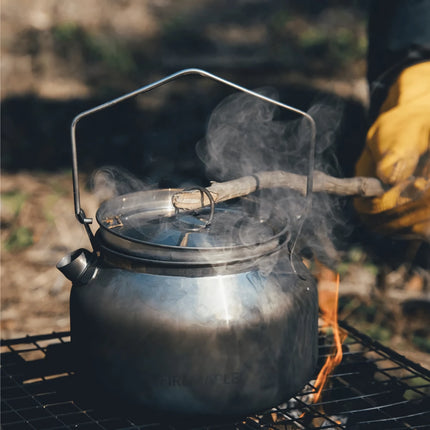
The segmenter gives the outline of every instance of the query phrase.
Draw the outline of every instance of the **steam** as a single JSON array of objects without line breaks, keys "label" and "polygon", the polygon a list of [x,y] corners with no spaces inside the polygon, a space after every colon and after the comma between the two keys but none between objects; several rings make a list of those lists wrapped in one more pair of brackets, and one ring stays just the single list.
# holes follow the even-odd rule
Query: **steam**
[{"label": "steam", "polygon": [[90,187],[95,197],[101,202],[105,201],[117,196],[147,189],[148,187],[145,183],[129,172],[121,168],[113,166],[104,166],[93,173],[90,179]]},{"label": "steam", "polygon": [[[197,154],[206,166],[208,176],[218,181],[224,181],[256,173],[260,171],[283,170],[306,175],[308,171],[310,136],[310,129],[306,120],[299,118],[295,120],[281,120],[280,109],[275,105],[246,94],[234,94],[223,101],[215,108],[209,120],[205,139],[197,144]],[[312,195],[312,209],[308,214],[299,237],[298,252],[309,252],[327,264],[332,264],[337,257],[337,253],[332,243],[336,231],[346,232],[346,227],[342,218],[341,203],[340,199],[322,193]],[[313,105],[308,112],[315,120],[317,127],[317,135],[315,161],[315,168],[333,175],[339,175],[339,168],[334,152],[333,145],[341,118],[342,106],[340,102],[324,101]],[[301,218],[304,214],[305,198],[294,191],[279,188],[260,191],[261,212],[273,210],[280,211],[293,237],[297,236]],[[274,100],[279,97],[273,88],[263,88],[255,91]]]},{"label": "steam", "polygon": [[[276,106],[255,98],[246,94],[236,94],[227,98],[213,111],[208,124],[206,138],[197,144],[196,150],[199,157],[205,163],[209,177],[219,180],[227,180],[255,173],[257,165],[260,171],[275,167],[278,159],[285,147],[282,143],[286,130],[286,124],[273,120],[277,110]],[[267,88],[257,91],[263,95],[272,98],[276,97],[276,92],[272,89]]]},{"label": "steam", "polygon": [[[208,122],[206,137],[196,144],[197,154],[206,166],[207,176],[210,180],[224,181],[254,174],[262,171],[283,170],[304,175],[308,173],[310,140],[310,130],[308,122],[297,115],[292,119],[285,120],[282,116],[285,110],[273,104],[244,93],[235,93],[224,100],[214,109]],[[283,188],[274,188],[257,192],[258,209],[255,213],[255,219],[267,220],[274,215],[286,224],[293,240],[299,238],[294,250],[299,253],[310,254],[329,266],[333,265],[338,257],[333,242],[338,231],[344,236],[348,232],[343,217],[342,199],[322,193],[312,195],[312,209],[305,215],[306,199],[297,192]],[[317,128],[315,168],[331,175],[340,176],[339,167],[334,152],[334,143],[343,108],[340,101],[325,101],[314,104],[307,112],[314,118]],[[93,191],[100,202],[115,196],[151,188],[130,173],[117,167],[104,167],[94,173],[91,180]],[[188,246],[205,247],[205,240],[209,239],[207,247],[213,247],[217,240],[216,235],[224,236],[222,244],[229,244],[229,227],[234,227],[238,220],[233,209],[233,220],[228,220],[229,213],[218,213],[219,223],[211,227],[212,239],[198,234],[187,235]],[[261,232],[254,221],[248,225],[244,224],[232,234],[231,243],[237,244],[238,237],[244,245],[260,242],[260,237],[271,237],[264,228],[268,224],[261,223]],[[262,88],[255,91],[271,99],[278,99],[278,93],[272,88]],[[159,227],[161,234],[164,227],[162,222]],[[301,224],[304,214],[307,220]],[[140,229],[138,225],[129,227]],[[228,207],[234,207],[230,201]],[[244,211],[249,213],[249,207]]]}]

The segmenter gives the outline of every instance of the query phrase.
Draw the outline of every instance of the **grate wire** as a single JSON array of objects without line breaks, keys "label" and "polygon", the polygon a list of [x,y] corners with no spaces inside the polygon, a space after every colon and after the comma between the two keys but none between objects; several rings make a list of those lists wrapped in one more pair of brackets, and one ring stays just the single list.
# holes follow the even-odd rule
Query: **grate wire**
[{"label": "grate wire", "polygon": [[[261,430],[332,429],[371,430],[430,429],[430,371],[369,338],[344,322],[339,323],[347,337],[343,345],[344,359],[331,375],[319,401],[313,404],[313,398],[317,390],[311,381],[296,395],[284,403],[266,411],[258,412],[251,416],[234,419],[223,417],[217,419],[204,417],[161,416],[157,413],[125,410],[103,398],[95,398],[86,392],[85,384],[74,371],[69,332],[63,332],[3,340],[1,358],[1,425],[4,430],[29,429],[33,430],[80,429],[131,430],[135,429],[156,430]],[[333,347],[333,339],[321,329],[319,343],[319,362],[321,367]]]}]

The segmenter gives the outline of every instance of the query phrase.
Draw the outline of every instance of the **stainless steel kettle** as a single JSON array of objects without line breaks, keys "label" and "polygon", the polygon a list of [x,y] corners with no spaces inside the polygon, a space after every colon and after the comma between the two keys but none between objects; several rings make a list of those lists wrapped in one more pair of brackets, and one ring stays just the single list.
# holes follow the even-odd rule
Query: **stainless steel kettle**
[{"label": "stainless steel kettle", "polygon": [[[85,226],[94,250],[80,249],[64,257],[56,266],[73,282],[70,300],[72,342],[83,370],[109,391],[132,403],[176,412],[214,414],[244,414],[277,405],[295,393],[312,377],[317,362],[317,341],[318,299],[314,279],[298,257],[292,251],[294,241],[276,207],[260,211],[258,198],[242,198],[233,203],[213,204],[196,212],[178,213],[171,199],[180,190],[168,189],[145,191],[118,196],[103,203],[95,214],[100,227],[94,237],[89,226],[92,220],[86,216],[80,205],[75,128],[81,118],[133,96],[153,89],[181,76],[196,74],[212,79],[264,100],[308,117],[305,113],[198,69],[187,69],[78,115],[72,124],[73,176],[76,217]],[[313,140],[307,190],[312,190]]]}]

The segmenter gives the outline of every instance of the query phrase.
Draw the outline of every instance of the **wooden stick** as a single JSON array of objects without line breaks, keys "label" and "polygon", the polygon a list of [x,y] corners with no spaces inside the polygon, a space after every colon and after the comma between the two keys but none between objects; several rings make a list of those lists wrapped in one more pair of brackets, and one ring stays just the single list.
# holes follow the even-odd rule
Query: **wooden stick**
[{"label": "wooden stick", "polygon": [[[239,197],[245,196],[259,189],[272,188],[288,188],[296,191],[303,195],[306,195],[306,190],[307,176],[292,173],[284,171],[270,171],[256,173],[255,175],[243,177],[229,181],[223,182],[211,182],[211,184],[207,189],[211,194],[216,203]],[[378,179],[369,177],[336,178],[319,171],[314,171],[313,182],[313,192],[324,192],[344,196],[350,196],[373,197],[382,195],[385,191],[383,185]],[[173,196],[172,202],[177,209],[191,210],[206,206],[210,204],[208,196],[198,190],[192,190],[188,191],[180,191]]]}]

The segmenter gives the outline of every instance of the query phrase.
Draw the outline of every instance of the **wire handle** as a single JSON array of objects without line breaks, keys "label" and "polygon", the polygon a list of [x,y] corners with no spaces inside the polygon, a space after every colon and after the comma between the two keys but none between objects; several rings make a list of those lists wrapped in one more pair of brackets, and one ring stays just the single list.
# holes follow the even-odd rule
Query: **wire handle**
[{"label": "wire handle", "polygon": [[[211,79],[257,98],[298,114],[304,117],[308,122],[311,130],[309,162],[307,179],[306,196],[307,203],[305,213],[310,206],[312,187],[313,189],[313,175],[315,150],[316,128],[315,122],[311,116],[307,113],[298,109],[275,100],[248,89],[198,68],[189,68],[177,72],[150,84],[111,100],[79,114],[72,120],[71,129],[72,161],[73,188],[75,215],[79,222],[83,224],[94,248],[96,243],[94,236],[89,226],[94,219],[87,217],[81,206],[78,171],[78,161],[76,143],[76,128],[78,123],[81,119],[143,93],[148,92],[167,83],[183,76],[192,75],[197,75]],[[298,235],[302,227],[300,226]],[[296,237],[293,248],[297,239]]]}]

